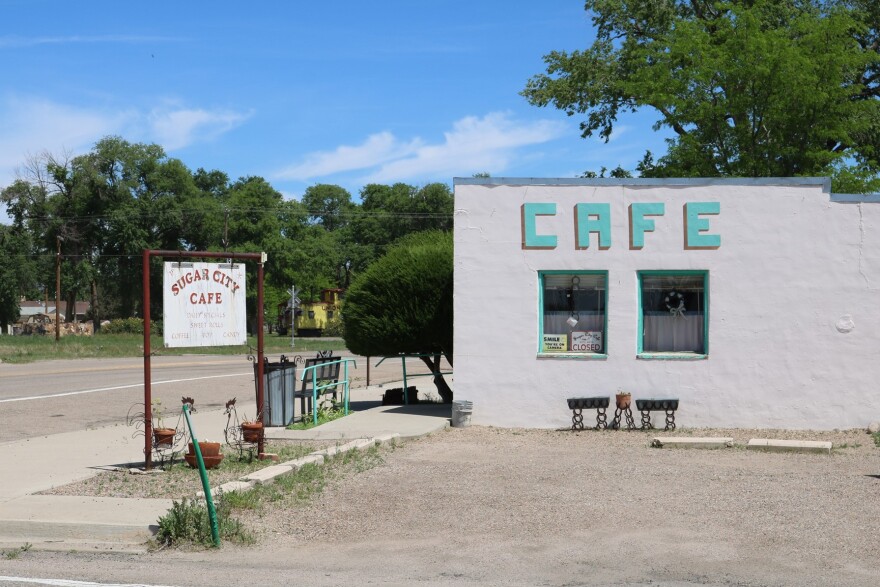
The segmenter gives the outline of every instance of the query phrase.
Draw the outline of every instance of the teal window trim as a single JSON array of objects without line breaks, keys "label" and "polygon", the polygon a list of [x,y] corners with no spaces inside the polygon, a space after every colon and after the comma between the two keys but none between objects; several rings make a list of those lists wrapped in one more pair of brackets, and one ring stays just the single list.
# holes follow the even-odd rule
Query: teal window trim
[{"label": "teal window trim", "polygon": [[[708,359],[709,351],[710,290],[709,270],[641,270],[637,272],[638,315],[637,351],[636,355],[638,359],[655,360],[703,360]],[[644,319],[642,291],[643,293],[642,280],[643,276],[680,276],[699,275],[703,277],[704,297],[705,302],[703,326],[703,339],[704,353],[670,352],[644,352]]]},{"label": "teal window trim", "polygon": [[708,354],[686,353],[680,353],[668,352],[664,353],[659,352],[655,353],[640,353],[637,355],[637,359],[642,360],[666,360],[687,361],[708,360]]},{"label": "teal window trim", "polygon": [[[537,274],[538,300],[537,358],[544,359],[552,358],[588,360],[602,360],[607,359],[608,339],[608,320],[609,276],[608,270],[539,270]],[[576,275],[602,275],[605,280],[605,286],[603,302],[604,306],[602,332],[604,353],[550,353],[542,352],[542,344],[544,333],[544,275],[563,275],[565,274]]]},{"label": "teal window trim", "polygon": [[552,353],[538,352],[536,357],[540,360],[547,359],[589,360],[608,360],[608,355],[604,353]]}]

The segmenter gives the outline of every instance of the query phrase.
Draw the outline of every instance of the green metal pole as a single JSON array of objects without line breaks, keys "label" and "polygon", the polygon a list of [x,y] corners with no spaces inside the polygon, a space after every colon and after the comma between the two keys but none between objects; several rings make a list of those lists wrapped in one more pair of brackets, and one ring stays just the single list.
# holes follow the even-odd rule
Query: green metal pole
[{"label": "green metal pole", "polygon": [[317,427],[318,421],[317,396],[317,386],[316,369],[313,369],[312,374],[312,380],[313,402],[312,406],[313,410],[313,424]]},{"label": "green metal pole", "polygon": [[344,360],[343,364],[344,374],[344,414],[348,416],[349,410],[349,393],[348,370],[348,362]]},{"label": "green metal pole", "polygon": [[221,543],[218,522],[210,488],[209,482],[200,448],[191,423],[189,415],[188,404],[183,404],[183,411],[190,433],[198,465],[211,527],[212,539],[215,546],[219,547]]}]

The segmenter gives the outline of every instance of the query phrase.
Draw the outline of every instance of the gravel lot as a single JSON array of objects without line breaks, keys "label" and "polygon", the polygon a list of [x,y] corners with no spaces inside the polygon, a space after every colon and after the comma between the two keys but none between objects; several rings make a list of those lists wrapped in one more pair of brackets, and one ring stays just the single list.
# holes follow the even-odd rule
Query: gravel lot
[{"label": "gravel lot", "polygon": [[[382,451],[384,462],[374,468],[333,479],[311,505],[272,503],[260,512],[241,515],[258,532],[257,547],[224,546],[219,552],[164,551],[140,557],[101,560],[117,568],[120,579],[150,571],[152,582],[178,580],[184,565],[212,563],[185,584],[243,584],[252,579],[265,584],[293,581],[311,585],[359,585],[369,583],[404,585],[657,585],[865,586],[880,582],[878,527],[880,516],[880,450],[863,431],[817,432],[750,430],[681,430],[675,435],[732,436],[739,447],[713,450],[650,449],[651,437],[664,433],[525,430],[472,427],[453,429]],[[833,441],[835,448],[831,456],[748,452],[741,446],[754,437]]]},{"label": "gravel lot", "polygon": [[387,455],[384,465],[344,479],[324,493],[320,503],[297,512],[275,512],[261,520],[265,548],[274,553],[333,553],[337,565],[354,572],[359,569],[375,579],[419,582],[446,579],[479,584],[611,584],[637,582],[764,585],[869,585],[880,580],[878,521],[880,517],[880,451],[863,431],[826,432],[695,430],[693,435],[732,436],[742,446],[752,437],[830,440],[838,447],[831,456],[761,453],[735,448],[712,450],[650,449],[651,434],[640,432],[566,432],[473,427],[449,431],[408,443]]}]

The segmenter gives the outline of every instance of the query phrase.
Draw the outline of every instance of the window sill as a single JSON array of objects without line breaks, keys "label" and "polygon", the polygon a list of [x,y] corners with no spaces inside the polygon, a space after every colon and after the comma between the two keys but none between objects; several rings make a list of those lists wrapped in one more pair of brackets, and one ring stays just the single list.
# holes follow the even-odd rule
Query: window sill
[{"label": "window sill", "polygon": [[607,354],[597,353],[539,353],[537,355],[537,359],[563,359],[586,360],[607,360]]},{"label": "window sill", "polygon": [[686,353],[681,353],[667,352],[668,353],[659,352],[655,353],[640,353],[637,355],[637,359],[642,360],[674,360],[689,361],[708,360],[708,354]]}]

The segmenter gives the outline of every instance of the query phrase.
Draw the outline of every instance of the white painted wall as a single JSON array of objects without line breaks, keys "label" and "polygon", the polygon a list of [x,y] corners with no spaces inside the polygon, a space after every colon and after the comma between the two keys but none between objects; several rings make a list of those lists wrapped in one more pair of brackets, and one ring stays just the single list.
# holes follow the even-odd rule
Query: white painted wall
[{"label": "white painted wall", "polygon": [[[632,392],[633,398],[676,397],[681,400],[676,423],[688,427],[722,426],[825,429],[863,427],[880,416],[880,208],[878,202],[842,203],[833,201],[822,180],[510,180],[493,178],[455,180],[455,398],[474,401],[473,423],[512,427],[569,427],[572,418],[565,401],[567,397],[613,395],[618,388]],[[638,269],[709,270],[709,355],[704,361],[637,360]],[[607,360],[537,358],[539,323],[538,270],[607,270],[609,274]],[[573,208],[580,202],[611,203],[613,246],[600,251],[594,234],[587,250],[575,250]],[[682,205],[695,201],[720,201],[720,215],[708,217],[712,233],[722,235],[718,250],[684,250]],[[523,250],[520,206],[526,202],[556,202],[558,215],[538,219],[538,234],[558,234],[556,250]],[[654,218],[656,231],[646,234],[643,250],[629,250],[628,207],[632,202],[665,202],[666,215]],[[836,326],[849,315],[855,327],[843,333]]]}]

